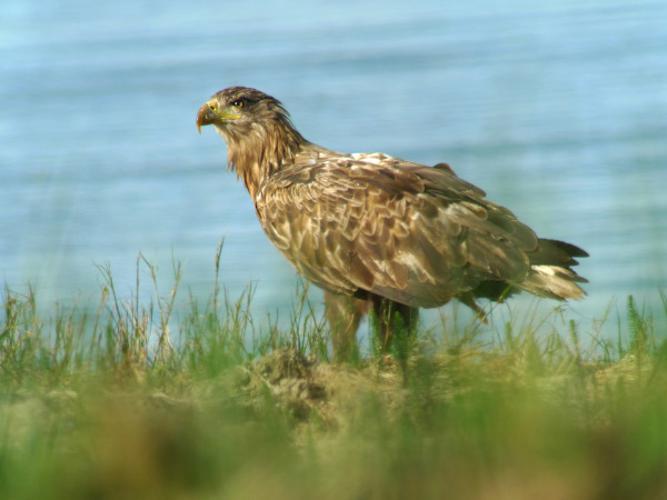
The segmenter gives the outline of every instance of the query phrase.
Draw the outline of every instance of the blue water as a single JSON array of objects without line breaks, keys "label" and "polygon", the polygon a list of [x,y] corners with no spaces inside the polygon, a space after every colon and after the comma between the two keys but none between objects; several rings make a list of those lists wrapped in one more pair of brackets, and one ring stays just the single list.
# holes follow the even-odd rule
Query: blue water
[{"label": "blue water", "polygon": [[172,258],[182,261],[184,289],[202,297],[211,287],[215,244],[224,237],[222,280],[233,297],[251,282],[256,286],[255,308],[262,315],[286,308],[292,299],[296,274],[262,234],[246,191],[225,166],[225,145],[210,129],[197,136],[194,121],[197,107],[216,90],[236,83],[257,87],[283,100],[305,137],[336,150],[379,151],[429,164],[447,160],[461,176],[485,189],[491,199],[506,205],[542,235],[574,242],[592,253],[579,271],[591,280],[588,299],[568,307],[568,314],[583,323],[601,315],[606,306],[631,294],[657,307],[659,288],[667,285],[667,4],[663,1],[580,1],[360,2],[161,2],[120,0],[103,4],[74,0],[4,0],[0,5],[0,280],[17,289],[31,281],[45,304],[95,301],[101,280],[95,264],[111,265],[121,294],[130,292],[139,251],[158,266],[161,283],[168,289]]}]

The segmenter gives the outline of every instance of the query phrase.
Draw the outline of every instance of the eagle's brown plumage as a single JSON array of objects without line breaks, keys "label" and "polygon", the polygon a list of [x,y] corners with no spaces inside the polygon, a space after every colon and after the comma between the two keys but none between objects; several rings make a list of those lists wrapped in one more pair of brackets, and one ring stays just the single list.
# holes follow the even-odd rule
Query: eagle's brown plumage
[{"label": "eagle's brown plumage", "polygon": [[[285,109],[279,101],[259,91],[243,87],[232,87],[219,92],[200,109],[197,121],[198,126],[213,124],[228,144],[228,163],[243,180],[254,202],[262,226],[270,239],[304,277],[331,293],[371,300],[378,314],[393,307],[411,323],[412,308],[441,306],[455,297],[479,311],[473,299],[480,296],[500,301],[506,294],[522,290],[538,295],[562,300],[580,298],[585,294],[577,283],[586,281],[571,269],[586,252],[569,243],[539,238],[509,210],[486,199],[484,191],[456,176],[446,163],[429,167],[378,153],[349,154],[336,152],[309,142],[294,128]],[[359,319],[346,327],[355,329]]]}]

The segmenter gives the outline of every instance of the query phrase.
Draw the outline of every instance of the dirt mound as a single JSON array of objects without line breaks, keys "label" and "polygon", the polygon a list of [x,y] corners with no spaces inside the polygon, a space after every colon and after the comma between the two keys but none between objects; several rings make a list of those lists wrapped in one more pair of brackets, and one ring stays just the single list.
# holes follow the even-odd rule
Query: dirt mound
[{"label": "dirt mound", "polygon": [[344,424],[343,420],[350,416],[350,412],[345,410],[351,408],[365,395],[380,396],[390,406],[395,406],[403,396],[401,377],[398,367],[394,364],[385,364],[380,367],[376,364],[357,367],[319,362],[313,357],[308,357],[294,349],[280,349],[259,359],[248,368],[245,390],[257,397],[268,392],[279,406],[289,411],[299,420],[315,420],[327,426],[339,427]]}]

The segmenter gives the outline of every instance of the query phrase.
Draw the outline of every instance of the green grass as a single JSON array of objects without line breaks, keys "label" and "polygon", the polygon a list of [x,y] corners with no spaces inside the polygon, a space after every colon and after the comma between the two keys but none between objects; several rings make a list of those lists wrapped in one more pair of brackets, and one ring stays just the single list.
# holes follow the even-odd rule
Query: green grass
[{"label": "green grass", "polygon": [[0,324],[0,499],[169,499],[173,498],[374,499],[414,498],[509,499],[667,499],[667,345],[653,318],[630,297],[627,302],[627,320],[619,323],[618,338],[604,339],[570,321],[562,328],[542,328],[551,319],[531,314],[492,325],[496,335],[482,335],[477,323],[447,318],[439,329],[421,331],[411,349],[405,373],[392,358],[370,353],[356,363],[329,363],[326,326],[301,293],[288,327],[256,322],[250,314],[251,290],[237,301],[227,299],[216,277],[210,299],[202,304],[191,298],[188,311],[174,317],[180,269],[175,265],[175,285],[164,293],[158,288],[155,270],[141,258],[139,264],[149,277],[152,299],[138,299],[146,285],[137,278],[137,289],[131,297],[119,297],[110,270],[101,269],[106,280],[97,309],[89,313],[60,307],[51,317],[41,317],[33,291],[21,295],[5,289]]}]

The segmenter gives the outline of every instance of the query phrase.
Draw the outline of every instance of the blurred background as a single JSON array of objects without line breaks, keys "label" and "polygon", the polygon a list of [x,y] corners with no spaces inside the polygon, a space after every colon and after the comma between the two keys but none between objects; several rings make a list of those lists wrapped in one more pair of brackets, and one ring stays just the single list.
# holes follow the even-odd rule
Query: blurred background
[{"label": "blurred background", "polygon": [[[514,1],[366,1],[164,2],[124,0],[99,3],[80,0],[2,0],[0,14],[0,281],[17,290],[32,282],[43,305],[97,302],[101,277],[95,265],[110,265],[121,294],[130,294],[138,252],[157,265],[165,291],[171,281],[173,258],[183,263],[183,290],[204,298],[212,288],[214,247],[223,237],[222,281],[233,298],[251,283],[256,287],[254,309],[262,316],[286,310],[294,300],[296,273],[263,235],[246,190],[226,168],[226,145],[210,128],[197,135],[194,122],[197,109],[215,90],[238,84],[256,87],[282,100],[305,138],[340,151],[380,151],[426,164],[448,161],[459,175],[485,189],[490,199],[509,207],[542,236],[574,242],[591,252],[579,271],[590,280],[587,300],[567,306],[566,314],[585,325],[632,294],[649,307],[660,307],[659,290],[665,288],[667,273],[667,6],[664,1],[567,0],[555,2]],[[314,304],[322,301],[318,291],[312,291]]]}]

